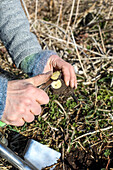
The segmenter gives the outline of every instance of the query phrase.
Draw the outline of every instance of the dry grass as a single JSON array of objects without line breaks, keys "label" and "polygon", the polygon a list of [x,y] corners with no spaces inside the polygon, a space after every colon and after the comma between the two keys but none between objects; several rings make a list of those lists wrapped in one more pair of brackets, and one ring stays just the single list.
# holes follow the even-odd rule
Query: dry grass
[{"label": "dry grass", "polygon": [[[54,97],[49,91],[50,99],[51,99],[50,104],[45,107],[41,116],[37,118],[34,122],[21,128],[16,128],[23,136],[31,137],[45,144],[62,152],[62,160],[71,152],[71,148],[75,147],[82,150],[86,153],[90,153],[90,156],[94,159],[93,151],[104,160],[107,161],[105,168],[108,169],[110,163],[113,162],[113,159],[109,157],[112,150],[113,136],[112,130],[113,112],[112,108],[113,94],[112,90],[113,88],[113,37],[113,0],[98,0],[94,1],[88,0],[46,0],[25,0],[24,9],[29,20],[31,31],[35,33],[43,49],[51,49],[56,51],[61,58],[72,64],[77,66],[78,89],[76,93],[79,103],[74,103],[72,98],[69,98],[63,102],[61,97]],[[10,61],[7,63],[5,54],[7,52],[1,52],[4,54],[1,61],[2,65],[2,68],[13,71],[13,74],[21,74],[20,70],[15,70]],[[65,165],[63,161],[61,167],[65,170]],[[8,130],[5,128],[4,133]],[[0,48],[3,49],[2,45]],[[111,150],[107,152],[110,148]]]},{"label": "dry grass", "polygon": [[44,49],[48,48],[57,51],[60,56],[61,57],[72,64],[76,64],[80,72],[86,79],[85,85],[86,84],[94,83],[93,82],[101,77],[101,72],[102,68],[108,67],[107,68],[109,72],[108,64],[111,63],[113,46],[112,45],[112,39],[113,35],[112,31],[113,27],[113,12],[112,1],[75,1],[63,0],[59,2],[54,0],[44,2],[40,0],[38,1],[31,1],[33,2],[26,1],[27,8],[29,13],[29,20],[31,24],[31,31],[35,32],[38,38]]}]

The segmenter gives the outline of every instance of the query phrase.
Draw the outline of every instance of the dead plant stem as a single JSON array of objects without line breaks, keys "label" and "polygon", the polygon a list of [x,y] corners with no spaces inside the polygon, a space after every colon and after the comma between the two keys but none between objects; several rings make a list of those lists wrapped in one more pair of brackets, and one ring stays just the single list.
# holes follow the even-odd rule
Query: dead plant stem
[{"label": "dead plant stem", "polygon": [[77,141],[77,140],[87,136],[90,135],[103,131],[106,131],[113,128],[113,126],[109,126],[109,127],[98,130],[84,134],[74,139],[73,142]]},{"label": "dead plant stem", "polygon": [[76,27],[76,21],[78,16],[79,10],[80,0],[78,0],[77,5],[75,18],[73,23],[72,32]]},{"label": "dead plant stem", "polygon": [[37,16],[38,4],[38,0],[36,0],[36,4],[35,11],[35,25],[37,22]]},{"label": "dead plant stem", "polygon": [[85,70],[81,61],[81,57],[78,50],[74,36],[72,31],[71,29],[71,33],[73,41],[77,55],[81,66],[85,77],[87,78],[87,76]]},{"label": "dead plant stem", "polygon": [[[79,49],[84,49],[82,50],[89,51],[91,53],[102,57],[98,57],[86,58],[81,58],[81,60],[89,60],[102,59],[113,59],[113,56],[107,56],[102,54],[88,49],[84,47],[77,44],[76,45]],[[52,36],[48,34],[47,36],[51,38],[60,42],[66,43],[67,45],[67,41],[56,37]],[[68,44],[73,45],[71,46],[75,47],[75,45],[73,42],[68,42]]]},{"label": "dead plant stem", "polygon": [[65,34],[64,39],[65,41],[66,35],[67,33],[70,25],[73,12],[75,3],[75,0],[73,0],[72,5],[72,6],[69,19],[68,23]]},{"label": "dead plant stem", "polygon": [[24,1],[25,0],[21,0],[22,3],[27,16],[27,17],[30,22],[30,16],[28,10]]},{"label": "dead plant stem", "polygon": [[106,48],[105,47],[103,38],[102,33],[100,26],[97,27],[99,27],[99,31],[101,39],[103,50],[105,55],[106,51]]}]

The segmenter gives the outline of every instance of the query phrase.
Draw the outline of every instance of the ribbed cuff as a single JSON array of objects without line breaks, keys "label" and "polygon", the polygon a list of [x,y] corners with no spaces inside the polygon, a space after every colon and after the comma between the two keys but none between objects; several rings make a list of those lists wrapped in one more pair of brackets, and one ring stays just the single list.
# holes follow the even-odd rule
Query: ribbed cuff
[{"label": "ribbed cuff", "polygon": [[53,51],[49,50],[43,50],[45,51],[40,51],[39,53],[26,57],[21,63],[21,69],[31,77],[35,76],[39,74],[42,74],[44,69],[44,66],[45,68],[47,62],[50,57],[50,56],[55,55],[57,55],[57,53]]},{"label": "ribbed cuff", "polygon": [[8,80],[5,78],[0,76],[0,118],[1,120],[5,107],[6,103],[7,89],[7,84]]}]

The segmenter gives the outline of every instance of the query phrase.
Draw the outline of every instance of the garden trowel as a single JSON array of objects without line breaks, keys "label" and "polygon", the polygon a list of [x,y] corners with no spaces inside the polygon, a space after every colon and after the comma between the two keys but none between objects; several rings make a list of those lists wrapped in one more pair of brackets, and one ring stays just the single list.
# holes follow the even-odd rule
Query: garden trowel
[{"label": "garden trowel", "polygon": [[[14,166],[14,167],[19,169],[20,170],[41,170],[43,168],[49,167],[53,165],[57,162],[61,155],[60,153],[48,147],[47,146],[40,143],[32,139],[29,139],[26,147],[24,153],[24,160],[18,156],[10,149],[7,146],[0,142],[0,156],[4,158]],[[55,166],[54,165],[52,169],[51,167],[51,170],[54,169]]]},{"label": "garden trowel", "polygon": [[39,170],[41,170],[43,168],[48,167],[52,165],[56,164],[61,155],[62,154],[48,147],[47,146],[40,143],[32,139],[30,139],[27,144],[26,149],[25,147],[25,152],[24,157],[25,161],[31,164],[37,168],[37,166]]}]

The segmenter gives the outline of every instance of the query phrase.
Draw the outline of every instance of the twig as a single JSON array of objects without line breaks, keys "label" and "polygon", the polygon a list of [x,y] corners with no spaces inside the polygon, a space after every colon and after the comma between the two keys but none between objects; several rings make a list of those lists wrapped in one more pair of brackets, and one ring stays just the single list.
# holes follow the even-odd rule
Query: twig
[{"label": "twig", "polygon": [[65,166],[64,161],[65,154],[64,141],[62,143],[62,156],[63,166],[63,170],[65,170]]},{"label": "twig", "polygon": [[70,141],[68,145],[67,152],[69,152],[71,148],[73,141],[75,133],[75,130],[73,130],[72,137],[71,135]]},{"label": "twig", "polygon": [[89,146],[92,148],[94,146],[95,146],[103,142],[101,141],[95,143]]},{"label": "twig", "polygon": [[[102,57],[98,57],[86,58],[81,58],[81,60],[89,60],[102,59],[113,59],[113,56],[107,56],[94,51],[88,49],[84,47],[77,44],[75,45],[80,49],[82,49],[86,51],[90,51],[89,52],[99,56],[100,56]],[[51,38],[60,42],[65,43],[67,44],[67,41],[56,37],[52,36],[48,34],[46,35]],[[74,43],[72,42],[68,42],[68,44],[69,44],[75,47]]]},{"label": "twig", "polygon": [[57,104],[58,104],[63,111],[66,117],[67,119],[68,117],[68,115],[62,105],[56,100],[53,101]]},{"label": "twig", "polygon": [[88,22],[88,25],[92,24],[97,17],[100,13],[103,7],[103,5],[102,5],[99,10],[98,12],[94,18],[89,24]]},{"label": "twig", "polygon": [[52,130],[58,131],[58,129],[52,126],[51,125],[47,120],[46,122]]},{"label": "twig", "polygon": [[82,106],[82,104],[80,104],[80,108],[78,110],[75,118],[75,122],[79,121],[78,120],[79,114],[81,110]]},{"label": "twig", "polygon": [[85,12],[82,13],[80,17],[76,22],[75,29],[78,25],[82,20],[82,19],[86,17],[88,13],[90,13],[94,8],[97,2],[94,2],[89,9],[86,9]]},{"label": "twig", "polygon": [[39,21],[40,22],[44,24],[45,26],[45,24],[49,25],[53,25],[52,26],[57,28],[65,34],[65,30],[57,25],[50,22],[45,21],[40,19],[37,20],[37,25]]},{"label": "twig", "polygon": [[30,16],[25,3],[24,0],[21,0],[26,13],[28,19],[30,22]]},{"label": "twig", "polygon": [[110,157],[108,155],[108,161],[106,166],[106,170],[108,170],[108,169],[110,162]]},{"label": "twig", "polygon": [[57,22],[56,33],[56,37],[57,35],[57,34],[59,22],[61,20],[62,14],[63,2],[63,0],[60,0],[60,8],[58,17]]},{"label": "twig", "polygon": [[98,130],[84,134],[74,139],[73,142],[77,141],[77,140],[87,136],[90,135],[103,131],[105,131],[113,128],[113,126],[109,126],[109,127]]},{"label": "twig", "polygon": [[[97,103],[97,97],[98,91],[97,80],[95,83],[95,108]],[[96,108],[95,110],[94,114],[96,112]]]},{"label": "twig", "polygon": [[78,15],[79,9],[80,0],[78,0],[77,5],[75,18],[73,23],[72,32],[73,30],[76,26],[75,25]]},{"label": "twig", "polygon": [[110,113],[108,113],[110,118],[112,119],[113,122],[113,115]]},{"label": "twig", "polygon": [[98,112],[99,111],[106,112],[113,112],[112,110],[98,109],[97,107]]},{"label": "twig", "polygon": [[75,3],[75,0],[73,0],[72,6],[69,19],[68,23],[65,34],[64,39],[65,41],[65,37],[68,31],[70,25],[73,12]]},{"label": "twig", "polygon": [[113,85],[113,76],[111,82],[110,87],[112,87]]},{"label": "twig", "polygon": [[38,4],[38,0],[36,0],[36,4],[35,13],[35,25],[37,20],[37,16]]},{"label": "twig", "polygon": [[75,39],[73,35],[72,31],[71,29],[71,33],[73,41],[75,48],[75,49],[77,53],[78,58],[83,71],[85,77],[87,78],[87,76],[85,70],[81,61],[81,57],[78,50]]},{"label": "twig", "polygon": [[63,2],[63,0],[59,0],[61,1],[60,4],[60,8],[58,17],[57,22],[57,27],[59,24],[59,22],[61,18],[62,14]]},{"label": "twig", "polygon": [[[109,19],[111,13],[112,11],[113,7],[112,5],[109,11],[107,19]],[[106,21],[104,28],[105,29],[108,23],[108,21]]]},{"label": "twig", "polygon": [[103,38],[100,26],[98,24],[99,30],[99,31],[102,43],[104,53],[106,53],[106,51]]},{"label": "twig", "polygon": [[83,146],[80,141],[77,141],[78,143],[85,152],[87,153],[87,151]]},{"label": "twig", "polygon": [[98,44],[96,40],[93,35],[92,38],[95,43],[96,46],[97,44],[98,51],[99,49],[101,53],[104,54],[99,44],[99,42]]},{"label": "twig", "polygon": [[88,28],[86,27],[91,27],[97,24],[99,24],[106,21],[113,21],[113,19],[102,19],[104,20],[100,20],[92,23],[92,22],[82,28],[83,29]]}]

